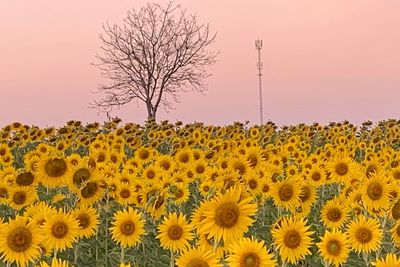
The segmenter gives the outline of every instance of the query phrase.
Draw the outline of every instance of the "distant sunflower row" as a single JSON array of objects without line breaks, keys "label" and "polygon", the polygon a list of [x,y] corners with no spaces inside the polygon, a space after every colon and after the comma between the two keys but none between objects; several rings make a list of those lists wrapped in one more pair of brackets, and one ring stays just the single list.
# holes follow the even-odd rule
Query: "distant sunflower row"
[{"label": "distant sunflower row", "polygon": [[276,266],[400,266],[400,219],[400,122],[395,120],[381,121],[374,126],[368,121],[357,127],[346,121],[338,123],[286,126],[279,128],[272,122],[259,126],[237,123],[226,126],[207,126],[202,123],[189,124],[147,121],[143,126],[132,123],[121,125],[119,118],[103,124],[95,123],[84,125],[78,121],[70,121],[61,128],[40,128],[15,122],[0,129],[0,258],[5,264],[23,266]]}]

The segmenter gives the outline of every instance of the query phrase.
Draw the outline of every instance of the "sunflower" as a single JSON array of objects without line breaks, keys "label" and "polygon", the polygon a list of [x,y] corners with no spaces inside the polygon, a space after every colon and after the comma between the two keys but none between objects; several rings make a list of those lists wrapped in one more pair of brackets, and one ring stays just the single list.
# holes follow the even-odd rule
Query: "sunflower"
[{"label": "sunflower", "polygon": [[301,187],[302,189],[302,183],[298,176],[286,180],[280,181],[275,182],[271,187],[271,194],[273,199],[276,206],[285,208],[291,210],[301,205],[300,198],[302,192]]},{"label": "sunflower", "polygon": [[136,203],[136,197],[137,193],[135,191],[135,187],[132,185],[126,183],[122,183],[120,181],[117,187],[116,186],[117,189],[115,193],[116,200],[120,205],[125,206],[130,205]]},{"label": "sunflower", "polygon": [[29,262],[33,262],[39,258],[41,253],[40,250],[39,245],[43,238],[42,230],[32,223],[28,223],[26,217],[17,216],[14,220],[11,220],[7,223],[2,225],[0,229],[0,247],[1,259],[7,262],[16,262],[18,266],[27,266]]},{"label": "sunflower", "polygon": [[188,185],[178,184],[176,185],[170,186],[170,190],[173,197],[173,203],[178,204],[176,205],[181,205],[187,202],[189,198],[190,194],[189,188]]},{"label": "sunflower", "polygon": [[325,226],[329,228],[336,229],[342,227],[343,225],[347,220],[349,214],[349,210],[348,205],[339,199],[335,198],[326,202],[321,211],[321,220]]},{"label": "sunflower", "polygon": [[50,214],[46,220],[43,225],[44,235],[45,235],[44,244],[48,249],[58,251],[62,251],[68,248],[72,248],[78,236],[79,228],[79,224],[78,220],[74,218],[71,214],[65,213],[61,211],[57,211],[56,213]]},{"label": "sunflower", "polygon": [[317,245],[319,250],[319,254],[323,257],[324,261],[325,261],[336,266],[336,267],[346,262],[350,252],[348,240],[346,234],[334,229],[332,232],[326,231],[320,242]]},{"label": "sunflower", "polygon": [[204,217],[205,217],[199,230],[200,233],[208,234],[210,238],[214,238],[218,241],[222,239],[226,244],[235,239],[242,237],[243,233],[247,232],[248,228],[255,221],[250,216],[254,216],[257,211],[257,204],[252,203],[252,197],[244,197],[241,187],[234,187],[228,190],[227,190],[225,194],[221,194],[213,198],[210,203],[206,205],[208,207],[204,211]]},{"label": "sunflower", "polygon": [[301,213],[304,215],[308,215],[308,214],[311,210],[311,209],[317,198],[317,194],[316,189],[313,184],[304,184],[301,190],[300,198],[301,206]]},{"label": "sunflower", "polygon": [[193,228],[192,225],[187,222],[185,215],[178,214],[174,212],[169,214],[158,227],[158,233],[157,237],[160,241],[161,245],[164,249],[168,249],[174,252],[177,252],[189,247],[189,241],[193,240],[194,236],[192,232]]},{"label": "sunflower", "polygon": [[385,210],[389,209],[390,205],[390,194],[391,188],[389,180],[383,172],[374,172],[369,174],[369,178],[363,181],[361,190],[362,196],[361,198],[362,202],[368,210],[373,210],[373,209],[377,210],[381,209]]},{"label": "sunflower", "polygon": [[18,188],[13,188],[9,190],[8,195],[7,204],[12,208],[16,210],[19,210],[25,207],[30,205],[38,198],[37,193],[33,188],[25,187],[16,187]]},{"label": "sunflower", "polygon": [[264,241],[258,241],[253,238],[243,238],[239,240],[232,243],[229,249],[229,255],[227,259],[229,266],[236,267],[247,267],[264,266],[266,267],[271,266],[275,266],[276,262],[271,254],[267,250]]},{"label": "sunflower", "polygon": [[400,219],[392,228],[391,232],[392,238],[397,246],[400,247]]},{"label": "sunflower", "polygon": [[398,256],[398,255],[392,253],[388,253],[385,258],[377,259],[376,258],[376,262],[372,262],[371,264],[376,267],[400,267],[400,259]]},{"label": "sunflower", "polygon": [[81,159],[78,164],[72,165],[71,170],[71,175],[67,181],[66,181],[69,188],[72,192],[78,193],[87,182],[93,177],[98,177],[99,173],[88,165],[88,160],[82,159]]},{"label": "sunflower", "polygon": [[52,265],[48,265],[45,261],[41,261],[37,267],[69,267],[71,266],[68,261],[60,259],[54,258],[53,257],[51,264]]},{"label": "sunflower", "polygon": [[112,239],[118,243],[121,246],[125,248],[128,247],[133,247],[137,245],[141,240],[141,236],[145,234],[144,225],[144,221],[141,217],[141,214],[132,208],[130,206],[128,209],[121,211],[117,211],[113,216],[113,221],[112,225],[110,229],[112,235]]},{"label": "sunflower", "polygon": [[104,187],[101,186],[100,181],[99,179],[94,179],[94,178],[89,181],[80,189],[78,193],[80,204],[90,205],[94,203],[99,200],[102,196],[104,192]]},{"label": "sunflower", "polygon": [[7,185],[9,184],[5,182],[0,180],[0,204],[5,204],[7,201],[9,193],[11,189],[10,185]]},{"label": "sunflower", "polygon": [[356,163],[349,157],[336,157],[326,165],[326,168],[330,175],[330,180],[331,178],[332,182],[336,182],[341,183],[346,181],[344,180],[348,180],[353,176],[354,176],[357,171],[357,163]]},{"label": "sunflower", "polygon": [[379,249],[381,240],[383,235],[382,230],[378,228],[380,226],[379,222],[374,219],[370,218],[365,218],[364,216],[360,216],[357,220],[351,222],[349,226],[347,231],[349,238],[349,242],[352,248],[357,252],[361,252],[370,253],[371,251],[375,251]]},{"label": "sunflower", "polygon": [[178,267],[198,266],[205,267],[218,267],[223,266],[217,262],[219,262],[218,256],[210,250],[207,250],[203,247],[198,247],[196,248],[191,248],[183,251],[180,256],[177,260],[176,263]]},{"label": "sunflower", "polygon": [[54,214],[58,211],[56,209],[52,207],[47,203],[43,201],[39,201],[32,205],[27,207],[24,214],[28,219],[29,221],[38,226],[42,226],[50,215]]},{"label": "sunflower", "polygon": [[97,230],[99,223],[99,216],[97,210],[92,207],[84,206],[84,205],[72,211],[72,216],[77,220],[79,224],[78,237],[83,238],[81,237],[89,238],[95,234]]},{"label": "sunflower", "polygon": [[17,171],[17,175],[15,177],[15,184],[22,187],[33,186],[35,186],[37,183],[38,182],[36,176],[33,172],[28,170],[21,169]]},{"label": "sunflower", "polygon": [[310,248],[312,244],[312,240],[311,236],[314,232],[309,231],[310,226],[306,226],[306,222],[302,219],[288,218],[283,218],[278,226],[271,230],[272,235],[274,239],[274,242],[278,249],[281,257],[284,262],[289,262],[293,264],[302,259],[307,255],[311,254]]},{"label": "sunflower", "polygon": [[70,168],[67,161],[63,157],[59,156],[47,156],[43,155],[37,164],[37,173],[41,183],[46,186],[51,187],[63,186],[66,182],[66,177],[68,177],[70,172],[69,170]]},{"label": "sunflower", "polygon": [[326,174],[325,170],[321,167],[317,165],[312,165],[312,167],[311,168],[306,170],[306,177],[308,181],[316,187],[318,187],[322,185],[326,182]]}]

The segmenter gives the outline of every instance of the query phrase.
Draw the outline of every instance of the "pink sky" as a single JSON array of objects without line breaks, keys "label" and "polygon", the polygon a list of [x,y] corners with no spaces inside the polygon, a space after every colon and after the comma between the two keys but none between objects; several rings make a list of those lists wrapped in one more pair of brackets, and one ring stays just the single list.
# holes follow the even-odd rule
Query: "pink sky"
[{"label": "pink sky", "polygon": [[[286,124],[338,121],[346,119],[358,124],[367,119],[375,121],[390,118],[400,118],[400,1],[396,0],[341,0],[329,1],[307,0],[251,0],[247,1],[207,0],[186,0],[178,2],[192,13],[196,13],[202,22],[209,22],[211,28],[219,32],[213,49],[221,51],[217,63],[208,70],[213,76],[208,79],[208,92],[205,96],[195,93],[183,95],[181,103],[168,113],[160,110],[157,118],[183,122],[203,121],[208,124],[227,124],[237,121],[259,123],[258,86],[256,64],[257,56],[253,41],[259,36],[263,39],[264,46],[262,53],[263,62],[264,120],[272,120],[279,125]],[[89,102],[100,95],[93,94],[100,79],[99,70],[92,65],[100,44],[98,37],[103,22],[120,23],[128,9],[141,7],[148,1],[130,0],[73,0],[65,1],[43,0],[28,1],[22,0],[2,0],[0,6],[0,125],[16,121],[42,126],[61,125],[68,120],[73,119],[84,121],[104,121],[106,116],[88,108]],[[133,103],[120,110],[116,110],[112,115],[121,117],[125,121],[142,122],[146,115],[144,107]]]}]

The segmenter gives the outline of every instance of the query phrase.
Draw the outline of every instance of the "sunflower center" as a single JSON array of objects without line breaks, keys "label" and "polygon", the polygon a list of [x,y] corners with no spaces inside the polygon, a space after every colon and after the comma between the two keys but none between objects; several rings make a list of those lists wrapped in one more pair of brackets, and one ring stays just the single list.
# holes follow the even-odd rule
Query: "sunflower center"
[{"label": "sunflower center", "polygon": [[179,198],[183,197],[184,193],[181,189],[178,189],[175,195],[175,197],[179,199]]},{"label": "sunflower center", "polygon": [[339,175],[343,176],[343,175],[347,174],[348,170],[348,166],[344,163],[338,163],[335,168],[335,172]]},{"label": "sunflower center", "polygon": [[127,189],[122,189],[120,193],[120,196],[123,198],[129,198],[130,196],[130,191]]},{"label": "sunflower center", "polygon": [[240,265],[242,267],[256,267],[260,266],[260,259],[258,255],[252,252],[248,252],[250,253],[247,253],[242,257]]},{"label": "sunflower center", "polygon": [[239,172],[240,175],[243,175],[246,171],[246,166],[241,162],[235,162],[233,165],[233,169]]},{"label": "sunflower center", "polygon": [[90,197],[94,196],[97,191],[98,187],[96,182],[89,182],[86,186],[82,188],[81,193],[82,197],[86,198],[90,198]]},{"label": "sunflower center", "polygon": [[249,180],[248,184],[251,190],[252,189],[253,190],[257,188],[257,181],[253,179],[252,179],[250,180]]},{"label": "sunflower center", "polygon": [[178,240],[182,237],[183,233],[183,232],[182,228],[178,225],[174,225],[170,227],[169,226],[168,233],[168,237],[173,240]]},{"label": "sunflower center", "polygon": [[81,187],[84,182],[88,181],[91,175],[89,170],[85,168],[81,168],[75,172],[73,176],[73,183],[79,188]]},{"label": "sunflower center", "polygon": [[400,236],[400,225],[399,225],[396,230],[397,235]]},{"label": "sunflower center", "polygon": [[340,254],[341,248],[340,244],[338,240],[329,240],[326,247],[327,251],[330,255],[338,256]]},{"label": "sunflower center", "polygon": [[369,198],[373,200],[377,200],[381,198],[382,197],[383,189],[380,183],[378,182],[372,182],[367,188],[367,194]]},{"label": "sunflower center", "polygon": [[355,236],[358,241],[363,244],[365,244],[371,241],[372,239],[372,234],[371,230],[365,227],[361,227],[356,231]]},{"label": "sunflower center", "polygon": [[283,201],[288,201],[292,198],[293,194],[293,187],[291,185],[285,184],[279,188],[279,193],[278,191],[279,198]]},{"label": "sunflower center", "polygon": [[64,159],[50,159],[45,165],[45,171],[48,176],[53,177],[59,177],[65,174],[67,170],[67,165]]},{"label": "sunflower center", "polygon": [[205,169],[204,166],[200,165],[196,167],[196,172],[200,174],[204,173]]},{"label": "sunflower center", "polygon": [[52,235],[57,238],[61,239],[67,235],[68,231],[68,227],[65,223],[60,221],[53,224],[51,228]]},{"label": "sunflower center", "polygon": [[149,170],[147,173],[147,178],[149,179],[153,179],[155,176],[155,172],[153,170]]},{"label": "sunflower center", "polygon": [[127,220],[123,222],[122,222],[120,226],[120,230],[123,235],[129,236],[133,234],[135,230],[135,225],[132,221],[128,220]]},{"label": "sunflower center", "polygon": [[139,153],[139,158],[143,160],[147,159],[149,156],[149,152],[146,150],[141,150]]},{"label": "sunflower center", "polygon": [[314,181],[319,181],[321,178],[321,174],[318,172],[314,172],[311,177]]},{"label": "sunflower center", "polygon": [[268,186],[270,185],[264,184],[262,190],[264,193],[270,192],[269,191],[270,187]]},{"label": "sunflower center", "polygon": [[196,258],[191,260],[187,263],[186,267],[209,267],[209,264],[205,261],[202,259],[200,259]]},{"label": "sunflower center", "polygon": [[29,186],[33,183],[34,179],[34,177],[32,173],[30,172],[26,172],[19,174],[16,178],[16,183],[21,186]]},{"label": "sunflower center", "polygon": [[239,218],[239,208],[236,203],[231,202],[227,202],[229,203],[224,203],[218,207],[215,213],[215,221],[218,226],[225,228],[231,228],[236,225],[237,222]]},{"label": "sunflower center", "polygon": [[11,231],[10,232],[7,236],[7,244],[12,251],[17,252],[23,252],[29,249],[31,245],[32,241],[32,235],[29,229],[25,228],[27,227],[18,227]]},{"label": "sunflower center", "polygon": [[293,249],[299,246],[301,238],[298,232],[299,231],[294,230],[290,230],[285,234],[284,239],[285,246],[290,248]]},{"label": "sunflower center", "polygon": [[6,198],[8,194],[8,190],[6,188],[2,187],[0,189],[0,198]]},{"label": "sunflower center", "polygon": [[164,198],[163,196],[159,196],[157,199],[156,203],[155,204],[155,209],[157,209],[161,207],[162,206],[164,202]]},{"label": "sunflower center", "polygon": [[250,165],[250,167],[253,167],[257,165],[258,161],[258,160],[256,155],[249,155],[247,159]]},{"label": "sunflower center", "polygon": [[392,215],[395,220],[396,220],[400,219],[400,200],[398,200],[394,205],[391,212],[392,212]]},{"label": "sunflower center", "polygon": [[189,156],[186,154],[182,154],[181,156],[180,154],[179,161],[183,163],[188,163],[189,161]]},{"label": "sunflower center", "polygon": [[300,199],[302,203],[303,201],[303,203],[307,201],[310,197],[311,195],[311,191],[309,187],[306,186],[302,188],[302,193],[300,195]]},{"label": "sunflower center", "polygon": [[366,176],[369,177],[375,172],[377,171],[377,169],[375,165],[370,165],[369,167],[368,165],[366,172]]},{"label": "sunflower center", "polygon": [[86,214],[79,214],[76,219],[78,220],[79,224],[79,226],[83,229],[87,228],[90,224],[90,216]]},{"label": "sunflower center", "polygon": [[21,205],[25,203],[26,199],[26,197],[27,197],[25,192],[23,191],[20,191],[16,192],[13,196],[13,202],[17,204],[17,205]]},{"label": "sunflower center", "polygon": [[329,221],[336,222],[340,220],[342,216],[342,213],[340,209],[336,208],[331,208],[327,213],[327,217]]}]

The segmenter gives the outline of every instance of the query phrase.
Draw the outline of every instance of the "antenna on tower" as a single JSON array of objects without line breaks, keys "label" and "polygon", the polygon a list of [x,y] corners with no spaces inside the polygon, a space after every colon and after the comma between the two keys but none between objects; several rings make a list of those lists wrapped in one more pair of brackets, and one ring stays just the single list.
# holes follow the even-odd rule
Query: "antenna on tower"
[{"label": "antenna on tower", "polygon": [[263,114],[262,95],[262,74],[263,64],[261,61],[261,56],[262,42],[263,41],[258,38],[255,42],[255,46],[258,52],[258,60],[257,65],[259,80],[259,95],[260,113],[260,118],[261,126],[263,123]]}]

